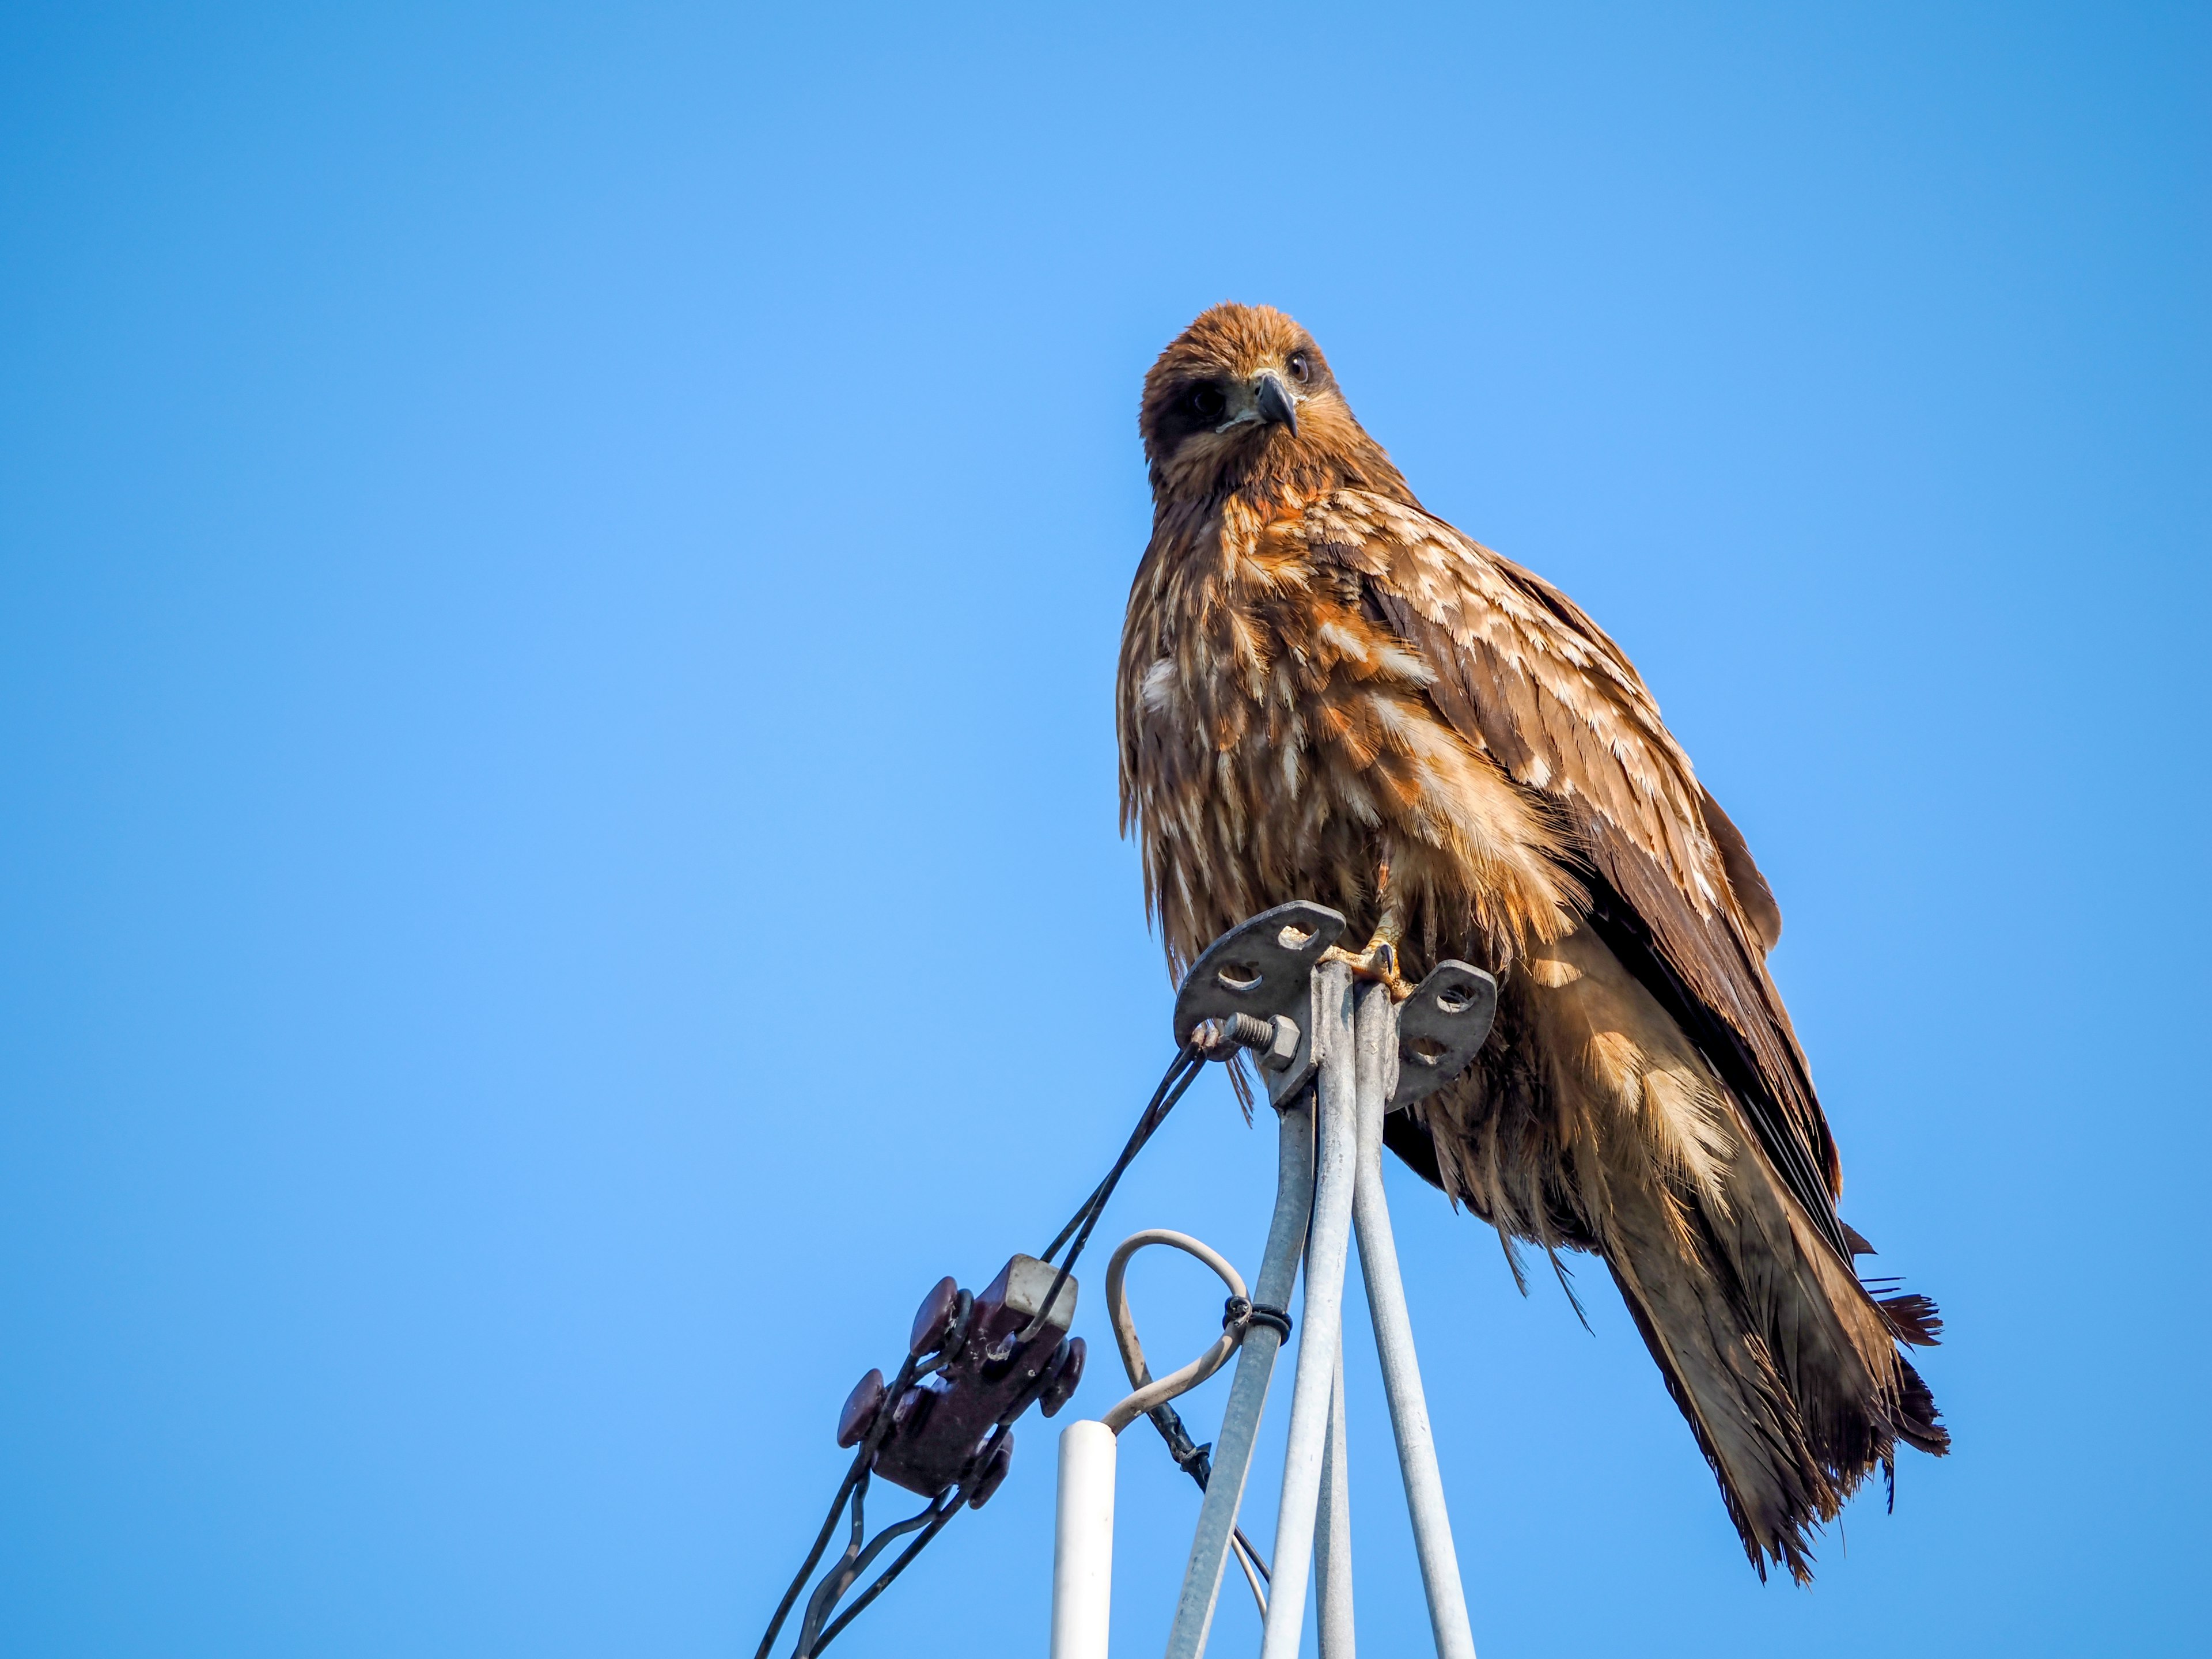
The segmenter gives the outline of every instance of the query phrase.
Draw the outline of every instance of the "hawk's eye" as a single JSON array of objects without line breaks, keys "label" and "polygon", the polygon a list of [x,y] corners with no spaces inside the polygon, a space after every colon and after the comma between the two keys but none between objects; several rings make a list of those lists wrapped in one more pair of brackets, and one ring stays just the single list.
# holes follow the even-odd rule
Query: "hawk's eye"
[{"label": "hawk's eye", "polygon": [[1309,381],[1310,375],[1310,364],[1306,354],[1301,351],[1291,354],[1286,361],[1285,367],[1292,379],[1302,385]]},{"label": "hawk's eye", "polygon": [[1211,422],[1218,421],[1226,411],[1226,398],[1218,388],[1210,385],[1201,385],[1193,389],[1187,396],[1186,402],[1192,413],[1202,421]]}]

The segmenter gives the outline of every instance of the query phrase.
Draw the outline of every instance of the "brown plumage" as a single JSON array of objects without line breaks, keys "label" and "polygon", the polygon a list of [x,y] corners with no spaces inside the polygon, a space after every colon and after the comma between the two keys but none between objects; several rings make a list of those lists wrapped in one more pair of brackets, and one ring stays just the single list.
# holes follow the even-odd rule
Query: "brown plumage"
[{"label": "brown plumage", "polygon": [[1753,1563],[1808,1576],[1810,1534],[1901,1442],[1940,1454],[1949,1443],[1928,1390],[1898,1344],[1932,1344],[1941,1326],[1925,1297],[1869,1295],[1850,1264],[1867,1247],[1838,1217],[1838,1157],[1788,1016],[1765,965],[1781,915],[1741,836],[1696,776],[1620,648],[1559,591],[1430,514],[1352,414],[1311,337],[1281,312],[1225,305],[1206,312],[1164,352],[1146,378],[1140,420],[1154,495],[1154,528],[1130,596],[1116,687],[1123,821],[1140,836],[1148,901],[1178,972],[1214,936],[1248,915],[1295,896],[1322,900],[1352,919],[1349,939],[1395,935],[1408,975],[1447,955],[1489,967],[1503,985],[1497,1030],[1465,1079],[1389,1123],[1392,1149],[1513,1241],[1601,1254],[1711,1465]]}]

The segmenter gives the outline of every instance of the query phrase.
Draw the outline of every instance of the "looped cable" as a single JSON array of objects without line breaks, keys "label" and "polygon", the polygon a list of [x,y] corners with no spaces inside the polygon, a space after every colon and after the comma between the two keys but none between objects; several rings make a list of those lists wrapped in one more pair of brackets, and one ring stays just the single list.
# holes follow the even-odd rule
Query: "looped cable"
[{"label": "looped cable", "polygon": [[1104,1413],[1101,1420],[1116,1435],[1137,1418],[1198,1386],[1225,1364],[1243,1340],[1243,1326],[1225,1327],[1221,1336],[1199,1358],[1164,1379],[1154,1380],[1146,1364],[1128,1307],[1124,1282],[1127,1261],[1139,1249],[1164,1244],[1181,1250],[1209,1266],[1231,1290],[1233,1300],[1244,1301],[1247,1288],[1235,1268],[1209,1246],[1185,1234],[1165,1229],[1150,1229],[1131,1235],[1118,1246],[1109,1262],[1105,1288],[1107,1310],[1125,1366],[1135,1391]]},{"label": "looped cable", "polygon": [[[1109,1259],[1105,1286],[1107,1311],[1124,1364],[1135,1391],[1103,1414],[1101,1420],[1116,1436],[1140,1415],[1151,1415],[1176,1461],[1204,1491],[1210,1479],[1210,1446],[1194,1445],[1170,1401],[1208,1379],[1237,1351],[1255,1319],[1287,1334],[1289,1320],[1279,1310],[1252,1304],[1243,1281],[1232,1265],[1202,1242],[1172,1230],[1151,1228],[1126,1237]],[[1230,1289],[1220,1337],[1199,1358],[1166,1378],[1155,1381],[1151,1376],[1128,1306],[1124,1283],[1127,1263],[1138,1250],[1158,1243],[1177,1249],[1209,1266]],[[1232,1528],[1231,1546],[1263,1620],[1267,1611],[1269,1569],[1239,1526]]]}]

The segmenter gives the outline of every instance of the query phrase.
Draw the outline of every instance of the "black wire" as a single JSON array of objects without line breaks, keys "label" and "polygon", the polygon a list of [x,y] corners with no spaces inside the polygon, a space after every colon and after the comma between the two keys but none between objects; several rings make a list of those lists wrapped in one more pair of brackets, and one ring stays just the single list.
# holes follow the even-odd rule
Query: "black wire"
[{"label": "black wire", "polygon": [[1183,1091],[1176,1087],[1175,1099],[1165,1098],[1184,1067],[1202,1068],[1203,1060],[1194,1048],[1181,1049],[1164,1073],[1117,1161],[1039,1257],[1048,1263],[1079,1225],[1102,1205],[1135,1154],[1152,1136]]},{"label": "black wire", "polygon": [[1042,1328],[1121,1176],[1205,1066],[1205,1058],[1193,1047],[1185,1047],[1170,1065],[1109,1174],[1040,1258],[1048,1261],[1073,1232],[1073,1241],[1037,1314],[1009,1343],[1010,1349],[1030,1340]]},{"label": "black wire", "polygon": [[865,1461],[868,1454],[864,1448],[857,1455],[837,1493],[814,1545],[780,1601],[757,1652],[756,1659],[767,1659],[779,1632],[818,1561],[859,1480],[866,1474]]},{"label": "black wire", "polygon": [[830,1610],[870,1556],[866,1547],[865,1498],[870,1480],[866,1473],[851,1494],[850,1540],[837,1565],[824,1575],[810,1600],[794,1653],[809,1652]]},{"label": "black wire", "polygon": [[[813,1659],[866,1607],[872,1603],[957,1513],[961,1506],[959,1490],[955,1488],[951,1500],[940,1511],[933,1505],[912,1521],[929,1520],[927,1528],[893,1562],[875,1582],[825,1628],[812,1649],[795,1653],[793,1659]],[[881,1542],[914,1523],[910,1522],[887,1532]]]},{"label": "black wire", "polygon": [[1165,1074],[1152,1103],[1139,1121],[1123,1151],[1087,1205],[1066,1258],[1039,1315],[1040,1319],[1051,1308],[1054,1297],[1064,1284],[1123,1173],[1197,1077],[1205,1062],[1187,1050]]},{"label": "black wire", "polygon": [[864,1480],[890,1424],[890,1407],[911,1383],[919,1358],[909,1353],[891,1386],[885,1390],[875,1420],[857,1451],[813,1546],[779,1604],[757,1653],[756,1659],[768,1659],[781,1627],[816,1567],[855,1487]]},{"label": "black wire", "polygon": [[956,1486],[931,1501],[921,1512],[883,1529],[862,1548],[858,1494],[854,1504],[854,1540],[837,1570],[824,1579],[810,1604],[809,1613],[794,1650],[794,1659],[811,1659],[872,1596],[872,1591],[888,1583],[894,1574],[887,1572],[862,1600],[846,1610],[829,1632],[823,1632],[823,1622],[836,1601],[891,1540],[927,1524],[934,1534],[957,1507],[959,1490]]},{"label": "black wire", "polygon": [[1240,1526],[1232,1528],[1237,1540],[1242,1544],[1245,1554],[1257,1571],[1261,1580],[1272,1588],[1272,1573],[1268,1564],[1261,1556]]},{"label": "black wire", "polygon": [[[1042,1371],[1011,1401],[978,1448],[963,1466],[962,1474],[948,1504],[941,1492],[933,1504],[945,1504],[924,1530],[853,1604],[828,1626],[812,1648],[795,1650],[792,1659],[812,1659],[896,1578],[956,1515],[980,1480],[988,1474],[1000,1444],[1010,1436],[1011,1425],[1045,1388],[1049,1380],[1049,1371]],[[871,1559],[878,1545],[923,1518],[920,1516],[890,1530],[866,1553]]]},{"label": "black wire", "polygon": [[[779,1604],[755,1657],[768,1659],[781,1628],[824,1552],[849,1499],[853,1503],[854,1538],[835,1570],[817,1588],[792,1659],[812,1659],[893,1581],[954,1516],[990,1465],[1012,1423],[1041,1392],[1050,1374],[1045,1370],[1017,1396],[964,1465],[960,1480],[920,1513],[887,1528],[862,1547],[861,1504],[868,1474],[890,1425],[890,1407],[919,1376],[943,1367],[942,1353],[926,1364],[911,1353],[883,1396],[876,1418],[849,1468],[812,1547]],[[1042,1255],[1046,1262],[1073,1240],[1038,1313],[1007,1345],[1011,1349],[1030,1340],[1042,1328],[1120,1179],[1204,1067],[1205,1056],[1193,1047],[1185,1047],[1170,1063],[1112,1167]],[[924,1528],[870,1586],[808,1642],[811,1630],[886,1544],[918,1526]]]},{"label": "black wire", "polygon": [[[1172,1461],[1192,1478],[1202,1494],[1207,1489],[1212,1474],[1210,1457],[1212,1444],[1195,1444],[1173,1405],[1164,1403],[1146,1413],[1165,1443]],[[1231,1528],[1262,1579],[1272,1583],[1271,1570],[1240,1526]]]}]

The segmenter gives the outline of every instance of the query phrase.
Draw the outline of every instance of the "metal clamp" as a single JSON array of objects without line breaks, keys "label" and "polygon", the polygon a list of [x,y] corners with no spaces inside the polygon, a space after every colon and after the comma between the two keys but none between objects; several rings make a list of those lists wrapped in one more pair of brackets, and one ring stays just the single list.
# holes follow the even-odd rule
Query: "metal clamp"
[{"label": "metal clamp", "polygon": [[1437,964],[1397,1011],[1396,1076],[1389,1080],[1386,1111],[1400,1110],[1456,1079],[1468,1069],[1492,1030],[1498,997],[1498,983],[1491,974],[1460,961],[1449,959]]},{"label": "metal clamp", "polygon": [[1223,1023],[1223,1041],[1257,1050],[1259,1073],[1273,1103],[1279,1109],[1310,1081],[1319,1061],[1312,1036],[1318,1026],[1314,1010],[1313,967],[1344,933],[1347,921],[1341,914],[1310,901],[1293,901],[1256,915],[1215,939],[1194,964],[1179,992],[1174,1009],[1175,1041],[1180,1048],[1209,1019]]}]

